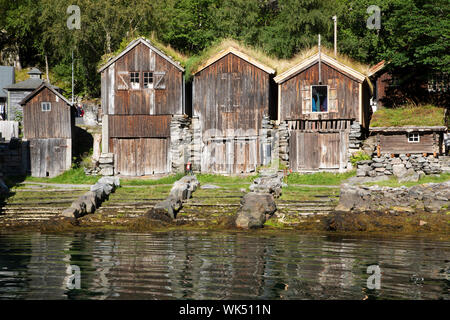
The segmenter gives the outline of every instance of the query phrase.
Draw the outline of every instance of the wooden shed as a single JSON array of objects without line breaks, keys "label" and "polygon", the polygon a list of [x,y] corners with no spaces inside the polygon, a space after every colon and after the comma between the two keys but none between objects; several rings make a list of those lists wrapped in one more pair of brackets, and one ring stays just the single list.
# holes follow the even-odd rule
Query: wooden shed
[{"label": "wooden shed", "polygon": [[354,69],[323,53],[318,52],[273,79],[278,85],[278,121],[287,123],[289,131],[289,166],[294,171],[337,170],[344,171],[347,167],[349,152],[349,137],[351,130],[357,126],[359,131],[368,130],[370,118],[370,101],[371,91],[365,75]]},{"label": "wooden shed", "polygon": [[43,82],[39,87],[23,99],[20,103],[23,107],[23,125],[24,139],[29,140],[30,150],[31,175],[35,177],[53,177],[58,175],[71,168],[72,152],[72,144],[74,128],[74,109],[69,101],[57,91],[50,84]]},{"label": "wooden shed", "polygon": [[197,116],[201,129],[201,171],[215,173],[238,173],[255,171],[258,165],[262,164],[262,146],[260,142],[260,134],[263,116],[268,115],[271,96],[271,78],[275,71],[235,48],[229,47],[208,60],[195,71],[193,81],[193,111],[194,121]]},{"label": "wooden shed", "polygon": [[370,127],[370,135],[376,137],[376,152],[380,154],[390,154],[394,155],[405,154],[432,154],[436,156],[444,153],[443,137],[447,129],[445,126],[405,126],[401,127]]},{"label": "wooden shed", "polygon": [[170,148],[170,123],[173,115],[181,115],[185,113],[184,98],[184,69],[175,61],[153,45],[149,40],[142,38],[133,41],[119,54],[107,62],[99,71],[101,75],[101,90],[103,117],[103,136],[102,153],[114,153],[115,173],[125,175],[136,176],[170,172],[171,165]]}]

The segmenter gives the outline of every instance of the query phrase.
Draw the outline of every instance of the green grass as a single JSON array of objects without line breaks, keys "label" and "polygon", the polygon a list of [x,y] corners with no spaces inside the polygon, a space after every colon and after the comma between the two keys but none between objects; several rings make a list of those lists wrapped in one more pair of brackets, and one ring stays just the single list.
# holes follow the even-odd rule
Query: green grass
[{"label": "green grass", "polygon": [[215,174],[199,174],[198,173],[197,178],[201,184],[211,183],[212,184],[244,184],[251,183],[256,177],[257,179],[257,175],[241,176],[226,176]]},{"label": "green grass", "polygon": [[51,178],[42,178],[27,176],[24,181],[37,182],[51,183],[66,184],[95,184],[100,178],[100,176],[87,176],[84,172],[83,167],[73,168],[65,172],[58,176]]},{"label": "green grass", "polygon": [[396,108],[381,108],[373,114],[370,126],[372,127],[403,126],[413,125],[420,126],[444,126],[444,108],[440,108],[432,105],[420,105],[418,106],[408,106]]},{"label": "green grass", "polygon": [[158,179],[132,179],[122,178],[121,181],[121,185],[139,186],[146,185],[154,185],[171,184],[180,179],[185,175],[181,173],[177,173],[179,174],[171,175]]},{"label": "green grass", "polygon": [[290,186],[283,188],[282,193],[280,200],[299,200],[297,201],[314,200],[318,196],[338,196],[340,190],[339,188],[317,187],[305,187]]},{"label": "green grass", "polygon": [[444,173],[437,176],[425,176],[421,178],[418,182],[398,182],[397,178],[395,176],[391,176],[389,180],[377,182],[374,182],[366,183],[366,185],[374,185],[392,187],[398,187],[403,186],[410,187],[416,185],[428,183],[439,183],[443,182],[448,181],[450,180],[450,173]]},{"label": "green grass", "polygon": [[293,173],[288,176],[287,181],[288,185],[293,184],[318,185],[340,185],[342,181],[351,177],[355,176],[356,172],[357,171],[353,170],[352,171],[341,173],[321,172],[310,174]]}]

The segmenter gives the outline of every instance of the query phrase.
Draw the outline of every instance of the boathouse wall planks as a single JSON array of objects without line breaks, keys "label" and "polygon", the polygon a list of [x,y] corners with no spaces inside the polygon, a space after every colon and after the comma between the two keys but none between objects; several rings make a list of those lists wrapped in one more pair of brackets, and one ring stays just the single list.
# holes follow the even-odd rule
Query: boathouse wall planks
[{"label": "boathouse wall planks", "polygon": [[46,82],[22,100],[24,121],[24,139],[29,139],[31,175],[37,177],[53,177],[62,173],[66,170],[70,169],[72,156],[72,143],[74,128],[74,111],[72,106],[61,94],[57,92]]},{"label": "boathouse wall planks", "polygon": [[[290,133],[289,148],[289,160],[291,169],[295,171],[336,170],[342,171],[347,168],[349,157],[349,137],[351,126],[355,123],[359,123],[362,128],[368,129],[370,118],[369,104],[370,94],[370,89],[365,76],[325,55],[321,61],[321,77],[319,77],[319,63],[318,54],[306,60],[275,78],[278,85],[278,107],[279,121],[286,123]],[[326,107],[322,109],[314,108],[313,93],[313,86],[322,86],[321,88],[326,95]]]},{"label": "boathouse wall planks", "polygon": [[193,114],[198,117],[201,124],[203,145],[201,171],[217,173],[237,173],[254,171],[262,162],[262,156],[260,148],[259,137],[262,126],[263,115],[269,115],[270,91],[271,74],[275,72],[254,63],[249,59],[244,58],[241,53],[231,51],[221,55],[195,74],[193,82]]},{"label": "boathouse wall planks", "polygon": [[183,78],[184,69],[176,62],[156,48],[147,40],[142,38],[133,41],[118,55],[100,69],[102,82],[101,88],[102,96],[102,107],[106,116],[107,127],[103,132],[103,138],[109,142],[102,144],[109,149],[105,151],[114,153],[117,173],[134,176],[156,173],[167,173],[171,171],[170,159],[170,124],[173,115],[182,115],[184,111]]}]

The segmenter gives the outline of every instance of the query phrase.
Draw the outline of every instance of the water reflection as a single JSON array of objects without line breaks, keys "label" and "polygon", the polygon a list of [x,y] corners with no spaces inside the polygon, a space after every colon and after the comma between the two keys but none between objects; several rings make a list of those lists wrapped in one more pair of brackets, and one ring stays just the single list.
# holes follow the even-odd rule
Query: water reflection
[{"label": "water reflection", "polygon": [[[366,239],[351,237],[334,237],[293,234],[269,235],[249,233],[169,232],[148,234],[114,233],[71,234],[67,235],[17,234],[0,235],[0,298],[5,299],[364,299],[449,299],[450,243],[411,238],[393,239]],[[379,265],[382,273],[380,290],[366,289],[367,269],[369,265]],[[81,289],[67,289],[67,268],[71,265],[79,266],[81,273]]]}]

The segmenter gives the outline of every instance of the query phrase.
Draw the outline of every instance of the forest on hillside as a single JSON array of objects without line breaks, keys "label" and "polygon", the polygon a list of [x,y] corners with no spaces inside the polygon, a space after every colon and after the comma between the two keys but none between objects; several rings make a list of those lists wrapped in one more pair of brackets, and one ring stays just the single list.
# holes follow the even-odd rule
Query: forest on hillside
[{"label": "forest on hillside", "polygon": [[[317,35],[322,34],[322,45],[333,48],[333,16],[337,15],[338,27],[338,51],[360,62],[372,65],[384,59],[389,62],[388,68],[397,74],[406,93],[415,101],[427,98],[418,95],[416,85],[432,74],[450,74],[450,2],[446,0],[218,0],[17,0],[0,0],[0,64],[21,67],[37,66],[43,70],[48,66],[53,79],[65,89],[67,94],[71,94],[70,81],[71,77],[72,49],[75,57],[75,94],[84,98],[97,98],[100,94],[100,78],[97,69],[104,56],[113,53],[137,36],[151,36],[189,57],[201,54],[203,50],[225,38],[235,39],[247,45],[255,47],[274,57],[287,59],[304,49],[317,44]],[[80,6],[81,28],[69,30],[67,24],[69,4]],[[380,29],[369,29],[366,24],[372,13],[367,10],[372,4],[380,7],[381,19]]]}]

